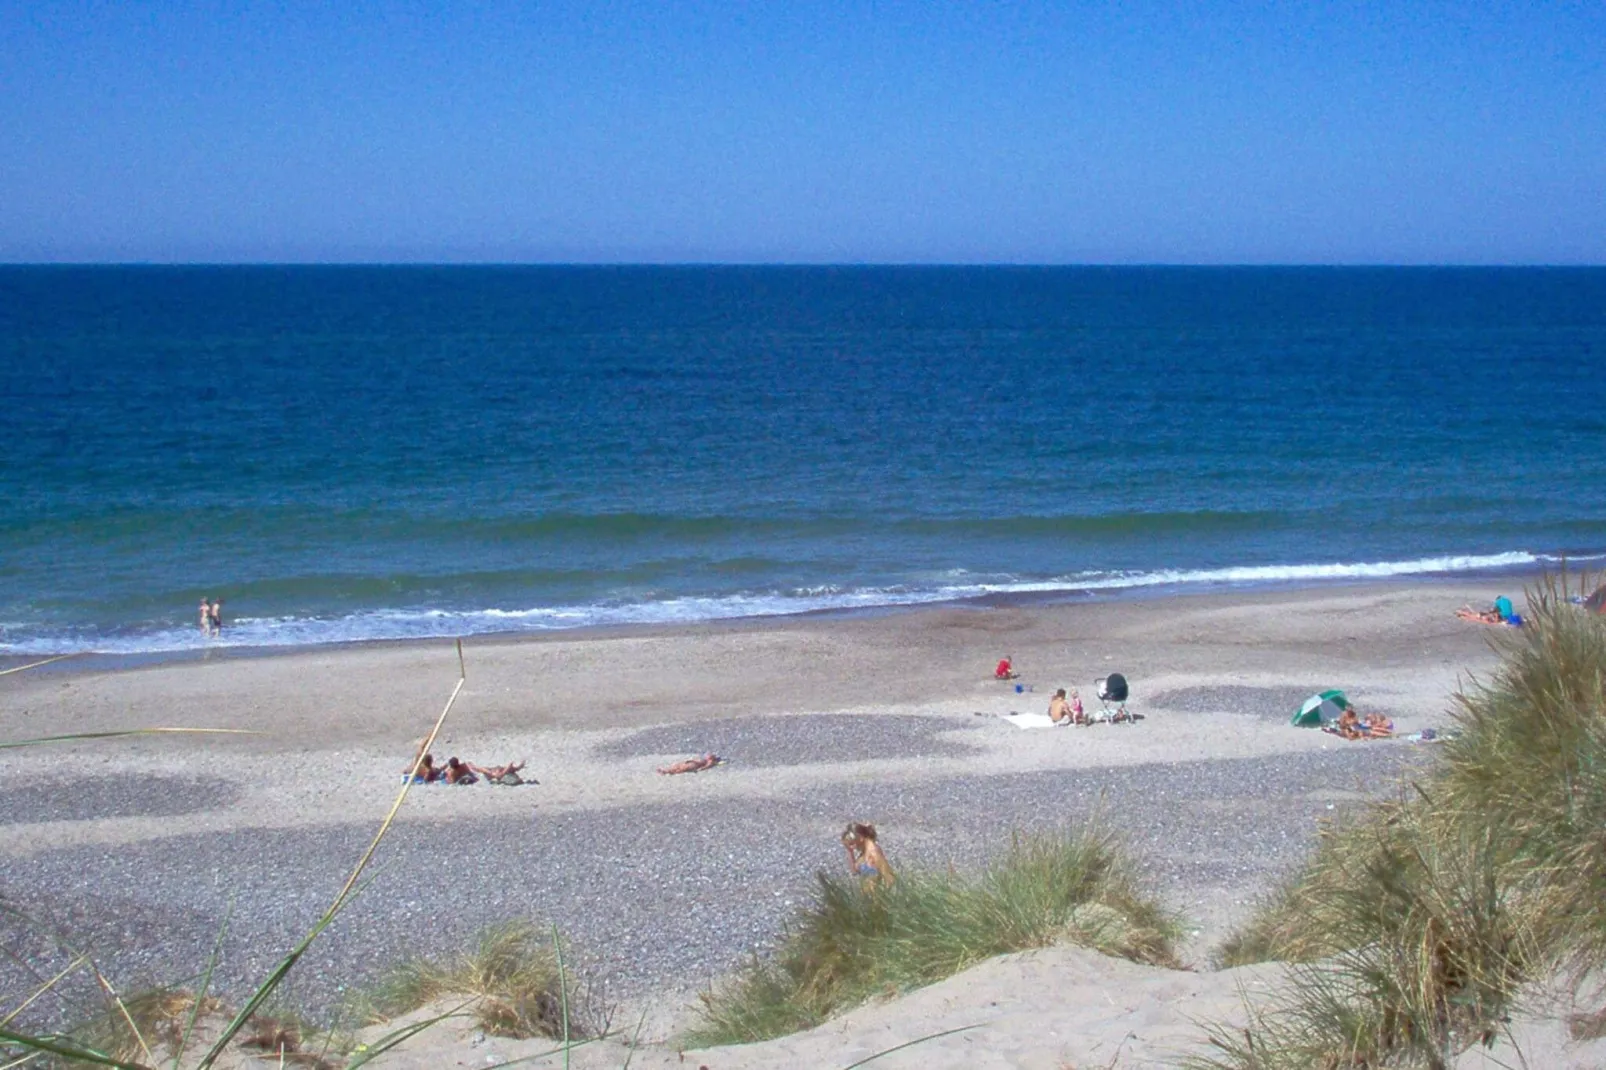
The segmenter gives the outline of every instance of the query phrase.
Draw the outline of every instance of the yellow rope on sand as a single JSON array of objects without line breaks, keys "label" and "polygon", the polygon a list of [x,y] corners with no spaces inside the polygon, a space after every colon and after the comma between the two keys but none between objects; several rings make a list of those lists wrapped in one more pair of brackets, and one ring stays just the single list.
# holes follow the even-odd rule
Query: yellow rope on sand
[{"label": "yellow rope on sand", "polygon": [[0,670],[0,676],[15,673],[49,664],[76,656],[76,652],[52,657],[36,662],[3,670]]}]

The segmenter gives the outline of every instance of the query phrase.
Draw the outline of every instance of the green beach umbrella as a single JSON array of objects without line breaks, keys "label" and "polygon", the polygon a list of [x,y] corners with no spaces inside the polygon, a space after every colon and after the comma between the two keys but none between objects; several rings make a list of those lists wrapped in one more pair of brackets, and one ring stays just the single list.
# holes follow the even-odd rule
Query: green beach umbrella
[{"label": "green beach umbrella", "polygon": [[1299,727],[1319,727],[1325,723],[1337,720],[1344,710],[1349,709],[1349,703],[1343,691],[1337,689],[1324,691],[1309,697],[1302,703],[1291,719],[1291,725]]}]

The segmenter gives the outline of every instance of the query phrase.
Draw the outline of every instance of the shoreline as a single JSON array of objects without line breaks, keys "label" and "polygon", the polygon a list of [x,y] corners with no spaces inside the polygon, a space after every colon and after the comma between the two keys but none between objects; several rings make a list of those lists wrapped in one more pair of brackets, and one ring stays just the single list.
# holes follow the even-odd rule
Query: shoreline
[{"label": "shoreline", "polygon": [[[477,646],[626,637],[658,637],[712,630],[736,630],[794,622],[863,620],[953,610],[1025,609],[1068,606],[1091,606],[1184,599],[1311,593],[1327,590],[1467,585],[1482,580],[1503,581],[1518,594],[1557,571],[1523,565],[1464,572],[1428,573],[1385,578],[1353,577],[1201,584],[1160,584],[1122,588],[1000,592],[932,602],[812,609],[791,613],[761,614],[675,622],[584,624],[566,628],[516,629],[435,636],[383,637],[289,644],[225,645],[135,652],[77,651],[64,654],[0,654],[0,671],[26,668],[28,674],[57,675],[134,671],[165,666],[263,658],[294,657],[313,653],[382,648],[433,648],[460,640]],[[29,664],[57,658],[35,670]]]}]

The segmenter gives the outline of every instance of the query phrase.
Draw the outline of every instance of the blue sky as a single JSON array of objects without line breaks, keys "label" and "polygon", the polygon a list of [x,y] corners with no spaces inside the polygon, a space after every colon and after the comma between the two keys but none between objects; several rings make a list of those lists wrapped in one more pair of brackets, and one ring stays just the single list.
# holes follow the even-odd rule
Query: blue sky
[{"label": "blue sky", "polygon": [[1606,4],[806,4],[10,3],[0,0],[0,261],[669,261],[1154,263],[1606,263]]}]

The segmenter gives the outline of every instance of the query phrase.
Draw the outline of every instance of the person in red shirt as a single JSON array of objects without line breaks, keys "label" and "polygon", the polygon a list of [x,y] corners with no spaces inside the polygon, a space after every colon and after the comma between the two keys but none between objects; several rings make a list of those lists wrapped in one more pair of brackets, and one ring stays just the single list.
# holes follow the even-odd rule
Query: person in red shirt
[{"label": "person in red shirt", "polygon": [[1006,654],[998,663],[995,669],[995,678],[1001,680],[1013,679],[1016,675],[1012,666],[1012,657]]}]

